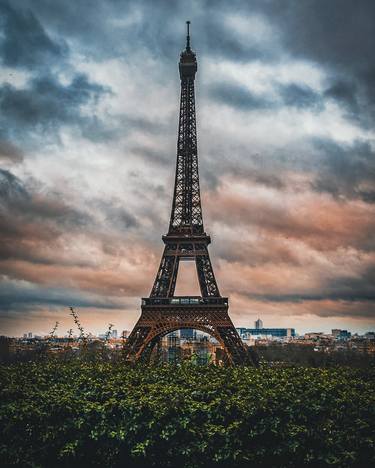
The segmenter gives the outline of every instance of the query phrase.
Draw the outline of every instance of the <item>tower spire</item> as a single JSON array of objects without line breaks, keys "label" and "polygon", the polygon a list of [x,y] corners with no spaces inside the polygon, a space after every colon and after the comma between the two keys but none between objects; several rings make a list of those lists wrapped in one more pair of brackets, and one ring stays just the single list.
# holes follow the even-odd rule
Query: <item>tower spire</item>
[{"label": "tower spire", "polygon": [[186,50],[189,51],[190,51],[190,21],[186,21],[187,29],[186,46]]}]

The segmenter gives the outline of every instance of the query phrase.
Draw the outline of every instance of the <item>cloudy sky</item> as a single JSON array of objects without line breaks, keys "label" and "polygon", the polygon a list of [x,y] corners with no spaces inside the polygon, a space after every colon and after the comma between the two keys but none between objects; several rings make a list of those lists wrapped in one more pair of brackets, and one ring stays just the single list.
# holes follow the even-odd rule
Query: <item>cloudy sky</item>
[{"label": "cloudy sky", "polygon": [[[47,333],[58,319],[62,335],[72,326],[67,306],[75,306],[87,331],[102,332],[111,321],[118,330],[131,329],[140,313],[140,297],[149,295],[162,251],[161,237],[168,227],[174,176],[179,95],[178,58],[185,39],[185,20],[191,20],[192,44],[198,59],[196,91],[201,187],[206,231],[212,236],[211,256],[222,295],[230,296],[230,314],[236,326],[251,325],[259,315],[266,326],[291,326],[301,333],[309,330],[324,331],[339,327],[361,332],[375,328],[375,130],[375,3],[371,0],[282,0],[204,1],[112,0],[100,1],[0,0],[0,334],[18,335],[24,332]],[[187,268],[181,274],[178,292],[195,294],[193,272]]]}]

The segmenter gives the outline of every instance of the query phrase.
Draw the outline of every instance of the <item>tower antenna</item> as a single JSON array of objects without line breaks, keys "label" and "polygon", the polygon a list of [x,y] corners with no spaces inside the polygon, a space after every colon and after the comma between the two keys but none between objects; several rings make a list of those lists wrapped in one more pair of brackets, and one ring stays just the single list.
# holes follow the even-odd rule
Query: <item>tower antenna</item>
[{"label": "tower antenna", "polygon": [[190,48],[190,21],[186,21],[187,29],[187,36],[186,40],[187,38],[186,48],[189,52]]}]

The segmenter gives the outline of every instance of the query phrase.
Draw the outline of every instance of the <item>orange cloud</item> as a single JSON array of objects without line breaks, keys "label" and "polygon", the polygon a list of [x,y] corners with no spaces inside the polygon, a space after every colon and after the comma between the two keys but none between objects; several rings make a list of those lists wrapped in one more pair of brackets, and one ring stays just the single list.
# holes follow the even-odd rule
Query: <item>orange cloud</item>
[{"label": "orange cloud", "polygon": [[255,187],[237,184],[232,181],[223,181],[219,188],[212,192],[208,192],[205,197],[205,209],[209,218],[212,223],[238,227],[245,226],[257,235],[268,234],[273,237],[277,237],[300,240],[315,249],[324,251],[334,249],[343,246],[347,247],[351,246],[363,250],[373,248],[375,243],[372,234],[375,230],[375,210],[374,206],[359,200],[345,201],[336,200],[329,195],[310,192],[291,193],[264,188],[260,190]]}]

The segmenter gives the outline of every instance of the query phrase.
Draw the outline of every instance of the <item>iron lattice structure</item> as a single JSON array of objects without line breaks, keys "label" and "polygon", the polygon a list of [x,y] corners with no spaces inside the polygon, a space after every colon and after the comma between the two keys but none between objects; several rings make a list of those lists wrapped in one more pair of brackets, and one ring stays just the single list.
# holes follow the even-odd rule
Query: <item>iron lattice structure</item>
[{"label": "iron lattice structure", "polygon": [[[181,84],[181,91],[175,184],[170,222],[168,234],[162,237],[165,247],[158,271],[149,297],[142,299],[141,315],[126,343],[124,351],[126,359],[132,361],[142,359],[148,360],[155,346],[163,336],[177,329],[192,328],[205,332],[216,338],[225,351],[227,362],[231,364],[250,364],[249,353],[240,338],[228,314],[228,298],[221,297],[210,260],[208,249],[211,240],[204,230],[200,193],[198,163],[194,83],[197,66],[196,56],[190,47],[189,22],[187,22],[187,41],[185,50],[180,54],[179,69]],[[179,265],[184,260],[195,261],[201,295],[197,297],[178,297],[174,295]]]}]

